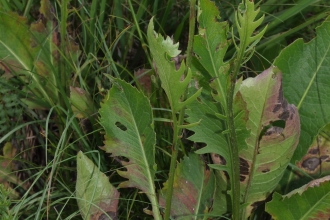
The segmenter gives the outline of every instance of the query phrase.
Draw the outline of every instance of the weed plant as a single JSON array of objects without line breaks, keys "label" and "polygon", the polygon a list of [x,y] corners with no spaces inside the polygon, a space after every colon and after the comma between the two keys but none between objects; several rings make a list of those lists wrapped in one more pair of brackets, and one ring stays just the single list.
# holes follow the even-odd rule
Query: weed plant
[{"label": "weed plant", "polygon": [[[77,176],[77,155],[80,150],[105,174],[113,186],[117,187],[126,180],[117,171],[123,171],[123,161],[130,161],[123,156],[112,157],[99,147],[104,147],[104,128],[100,123],[100,114],[101,102],[106,99],[109,90],[117,84],[116,80],[120,79],[134,86],[149,99],[152,108],[155,137],[155,162],[157,166],[154,177],[156,190],[161,190],[175,164],[190,153],[205,146],[205,143],[195,143],[187,138],[195,132],[183,128],[174,155],[172,145],[176,134],[173,130],[172,106],[162,86],[149,46],[147,32],[149,21],[153,17],[155,32],[171,36],[174,42],[179,42],[182,56],[176,59],[177,68],[183,59],[189,67],[197,69],[202,68],[191,53],[192,35],[196,35],[198,25],[190,21],[191,10],[197,9],[197,5],[190,6],[190,1],[126,0],[107,1],[103,0],[74,0],[52,1],[42,0],[12,1],[0,0],[0,45],[11,45],[15,50],[19,62],[8,62],[8,55],[0,50],[0,144],[2,151],[0,173],[0,215],[2,219],[82,219],[77,202],[76,186]],[[307,0],[263,0],[255,3],[265,17],[255,33],[259,33],[268,25],[265,33],[258,43],[253,46],[255,50],[248,61],[239,66],[238,72],[245,77],[256,76],[271,65],[282,49],[299,38],[304,38],[306,42],[315,37],[315,28],[321,24],[329,14],[330,6],[327,1]],[[117,219],[153,219],[148,211],[152,209],[149,197],[136,188],[122,188],[120,194]],[[228,21],[230,26],[235,25],[235,14],[242,0],[233,1],[214,1],[220,12],[219,22]],[[250,218],[259,219],[271,219],[263,208],[258,208]],[[228,30],[228,39],[239,45],[237,29]],[[237,52],[234,43],[228,49],[224,59],[229,61]],[[4,34],[11,22],[21,25],[19,29]],[[303,172],[306,180],[299,182],[294,189],[315,178]],[[30,53],[26,55],[23,49],[31,44],[31,38],[35,41]],[[206,153],[203,157],[205,164],[212,163],[211,156]],[[278,187],[283,194],[289,193],[289,189]],[[17,39],[14,43],[13,36],[19,35]],[[182,121],[187,118],[184,112]],[[41,48],[37,53],[34,48]],[[228,214],[222,217],[229,218]]]}]

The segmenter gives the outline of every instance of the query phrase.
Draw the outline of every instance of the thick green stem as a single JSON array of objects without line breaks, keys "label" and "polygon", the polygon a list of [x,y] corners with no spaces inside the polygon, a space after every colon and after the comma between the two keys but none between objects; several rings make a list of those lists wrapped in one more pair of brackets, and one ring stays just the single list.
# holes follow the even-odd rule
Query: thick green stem
[{"label": "thick green stem", "polygon": [[[240,196],[240,171],[239,166],[240,168],[238,152],[237,138],[235,129],[233,109],[233,105],[234,93],[236,77],[237,74],[233,74],[231,75],[231,79],[230,88],[228,94],[227,110],[228,116],[228,124],[229,132],[230,148],[229,146],[230,152],[230,159],[232,170],[232,174],[230,182],[231,182],[232,202],[232,219],[234,220],[238,220],[239,218]],[[240,63],[235,64],[238,66],[239,64]]]},{"label": "thick green stem", "polygon": [[[177,122],[177,118],[176,113],[172,111],[173,127],[174,127],[173,136],[173,145],[171,161],[170,168],[168,184],[168,189],[166,197],[166,206],[164,219],[166,220],[170,218],[171,205],[173,190],[173,186],[175,170],[178,153],[179,143],[179,137],[181,133],[181,129],[178,129],[178,125],[184,124],[183,123],[185,111],[183,107],[180,111],[178,123]],[[191,64],[193,45],[193,41],[195,29],[196,11],[195,7],[196,1],[197,0],[190,0],[190,9],[189,32],[189,38],[187,50],[186,68],[185,75],[186,75]],[[186,92],[181,99],[185,100],[186,96]]]},{"label": "thick green stem", "polygon": [[238,74],[240,69],[240,66],[242,62],[244,57],[244,53],[247,47],[247,41],[245,37],[244,40],[240,42],[240,48],[238,51],[237,57],[234,63],[233,70],[230,76],[230,85],[228,93],[227,105],[228,121],[227,119],[229,131],[230,149],[230,158],[232,170],[233,171],[231,179],[232,204],[232,220],[239,220],[242,216],[240,212],[240,164],[238,150],[237,138],[234,121],[233,105],[234,99],[234,95],[236,80]]}]

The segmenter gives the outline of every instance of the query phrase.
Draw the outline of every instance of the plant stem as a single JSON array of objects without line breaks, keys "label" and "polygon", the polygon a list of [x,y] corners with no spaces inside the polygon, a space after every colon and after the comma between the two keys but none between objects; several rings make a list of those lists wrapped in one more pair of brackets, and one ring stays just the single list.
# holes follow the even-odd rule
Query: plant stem
[{"label": "plant stem", "polygon": [[[166,197],[166,201],[165,214],[164,219],[167,220],[170,218],[171,205],[173,190],[173,186],[175,170],[178,153],[178,145],[179,137],[182,129],[178,129],[178,125],[184,124],[183,123],[184,118],[185,110],[183,107],[180,111],[178,124],[177,119],[176,112],[172,111],[173,129],[173,138],[172,155],[171,159],[169,176],[168,185],[168,189]],[[193,44],[194,33],[195,31],[196,10],[195,8],[196,0],[190,0],[190,9],[189,32],[189,37],[187,51],[186,68],[185,75],[186,75],[191,64]],[[186,93],[182,96],[183,101],[186,97]]]},{"label": "plant stem", "polygon": [[237,139],[234,122],[233,106],[234,94],[237,72],[238,72],[240,62],[236,62],[235,67],[235,71],[229,76],[231,77],[230,84],[230,88],[228,94],[227,108],[228,118],[229,137],[230,143],[230,148],[229,146],[230,154],[230,159],[232,170],[232,174],[230,182],[231,182],[232,204],[232,220],[239,220],[240,196],[240,171],[239,167],[240,167],[239,161],[238,150]]},{"label": "plant stem", "polygon": [[245,51],[247,47],[247,39],[248,35],[240,38],[241,40],[240,44],[236,58],[233,63],[233,70],[230,74],[230,85],[227,98],[227,108],[228,118],[227,122],[228,124],[229,132],[230,148],[229,146],[230,154],[230,161],[232,169],[231,183],[232,205],[232,220],[236,220],[240,219],[240,177],[240,164],[238,150],[237,137],[235,129],[233,108],[234,96],[236,81],[237,76],[240,69],[240,66],[243,60]]},{"label": "plant stem", "polygon": [[168,183],[168,188],[167,190],[166,199],[165,214],[164,219],[167,220],[170,218],[171,205],[173,190],[174,177],[176,164],[178,153],[178,141],[179,137],[178,136],[178,129],[177,120],[175,112],[172,111],[173,127],[173,137],[172,154],[170,166],[169,176]]},{"label": "plant stem", "polygon": [[237,220],[244,216],[240,212],[240,164],[238,150],[237,137],[235,129],[233,107],[235,86],[236,84],[236,80],[241,64],[243,60],[245,51],[248,45],[247,40],[248,36],[244,36],[240,38],[241,40],[240,44],[236,58],[233,63],[233,70],[230,75],[230,85],[227,98],[227,106],[228,118],[227,122],[228,124],[229,132],[230,148],[229,146],[230,154],[230,160],[232,168],[233,174],[232,172],[231,182],[232,204],[232,219]]},{"label": "plant stem", "polygon": [[[196,10],[195,6],[196,4],[196,0],[190,0],[190,9],[189,26],[189,34],[188,38],[187,55],[186,64],[187,70],[191,65],[192,56],[193,46],[193,41],[195,32],[196,14]],[[186,72],[187,74],[187,71]]]}]

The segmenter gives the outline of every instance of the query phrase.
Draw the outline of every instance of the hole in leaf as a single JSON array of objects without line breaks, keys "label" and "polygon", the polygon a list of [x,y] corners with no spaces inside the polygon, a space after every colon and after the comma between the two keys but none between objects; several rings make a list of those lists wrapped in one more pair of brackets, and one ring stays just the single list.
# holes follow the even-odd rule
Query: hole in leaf
[{"label": "hole in leaf", "polygon": [[271,126],[279,127],[283,129],[285,128],[286,122],[283,120],[278,120],[273,122],[272,121]]},{"label": "hole in leaf", "polygon": [[263,170],[262,169],[262,173],[266,173],[270,171],[268,168]]},{"label": "hole in leaf", "polygon": [[263,127],[262,131],[260,133],[259,140],[261,140],[262,136],[272,135],[276,133],[277,134],[281,134],[284,128],[285,128],[286,122],[283,120],[277,120],[275,121],[271,121],[268,125]]},{"label": "hole in leaf", "polygon": [[126,131],[127,129],[128,128],[119,122],[116,122],[115,125],[120,129],[123,131]]}]

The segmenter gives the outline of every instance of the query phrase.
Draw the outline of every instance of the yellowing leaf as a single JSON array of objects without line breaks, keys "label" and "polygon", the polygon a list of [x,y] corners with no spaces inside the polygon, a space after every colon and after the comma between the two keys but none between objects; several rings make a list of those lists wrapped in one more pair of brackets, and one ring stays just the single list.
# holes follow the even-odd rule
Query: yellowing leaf
[{"label": "yellowing leaf", "polygon": [[80,88],[76,87],[70,87],[70,100],[72,105],[72,109],[77,118],[87,118],[91,116],[94,112],[94,105],[92,99],[91,99],[89,94],[84,90]]},{"label": "yellowing leaf", "polygon": [[[175,172],[173,194],[172,201],[171,216],[174,218],[200,219],[200,215],[206,214],[210,211],[212,203],[212,199],[214,192],[215,182],[214,173],[210,170],[206,170],[204,164],[199,155],[195,154],[190,154],[189,157],[185,157],[178,165]],[[167,181],[160,193],[160,205],[164,207],[166,198],[167,188]]]}]

